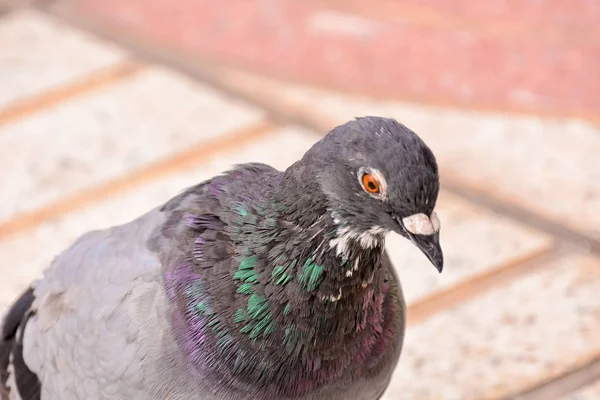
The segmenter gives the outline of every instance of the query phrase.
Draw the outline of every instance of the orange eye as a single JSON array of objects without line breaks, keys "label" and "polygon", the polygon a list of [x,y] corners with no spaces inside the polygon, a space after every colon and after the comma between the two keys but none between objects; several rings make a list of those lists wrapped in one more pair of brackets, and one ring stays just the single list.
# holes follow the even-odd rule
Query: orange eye
[{"label": "orange eye", "polygon": [[362,183],[365,190],[369,193],[376,194],[380,192],[380,185],[378,181],[373,175],[366,173],[362,176]]}]

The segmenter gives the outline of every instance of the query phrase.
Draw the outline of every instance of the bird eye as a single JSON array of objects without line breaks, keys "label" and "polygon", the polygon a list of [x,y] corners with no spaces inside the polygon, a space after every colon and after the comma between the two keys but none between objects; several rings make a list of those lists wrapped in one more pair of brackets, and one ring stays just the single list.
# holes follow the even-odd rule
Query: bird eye
[{"label": "bird eye", "polygon": [[372,175],[368,173],[365,173],[362,177],[362,184],[364,188],[368,193],[375,194],[380,193],[380,184],[378,180]]}]

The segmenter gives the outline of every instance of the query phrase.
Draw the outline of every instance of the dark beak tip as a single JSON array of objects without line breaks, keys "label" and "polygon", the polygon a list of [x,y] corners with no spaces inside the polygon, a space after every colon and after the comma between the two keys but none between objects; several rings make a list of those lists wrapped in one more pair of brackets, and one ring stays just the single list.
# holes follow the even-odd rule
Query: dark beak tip
[{"label": "dark beak tip", "polygon": [[432,256],[428,254],[427,253],[427,257],[429,261],[437,271],[441,274],[443,271],[444,267],[444,263],[443,258],[439,257]]},{"label": "dark beak tip", "polygon": [[439,237],[439,233],[435,233],[437,234],[427,236],[421,235],[409,235],[409,239],[424,253],[433,266],[437,269],[439,273],[442,273],[444,264],[444,260],[443,251],[440,245]]},{"label": "dark beak tip", "polygon": [[429,260],[439,273],[442,273],[444,266],[444,261],[443,257],[440,251],[440,253],[433,255],[429,256]]},{"label": "dark beak tip", "polygon": [[443,262],[440,263],[435,265],[436,268],[440,274],[443,272]]}]

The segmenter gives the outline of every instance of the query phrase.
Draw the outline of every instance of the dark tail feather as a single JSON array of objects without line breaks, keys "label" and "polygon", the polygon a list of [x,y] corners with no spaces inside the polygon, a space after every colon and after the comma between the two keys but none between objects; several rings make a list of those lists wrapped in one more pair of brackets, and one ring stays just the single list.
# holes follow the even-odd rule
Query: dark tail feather
[{"label": "dark tail feather", "polygon": [[[11,307],[4,319],[2,327],[0,345],[0,399],[4,400],[8,398],[8,389],[6,385],[8,378],[8,368],[11,361],[11,354],[15,379],[20,396],[24,400],[39,400],[40,396],[40,383],[35,374],[28,369],[23,359],[22,350],[23,352],[22,341],[23,329],[29,318],[33,315],[31,309],[34,298],[33,288],[29,288]],[[17,337],[20,326],[21,328],[19,337]]]},{"label": "dark tail feather", "polygon": [[33,288],[30,288],[25,292],[21,296],[12,306],[5,317],[2,329],[2,341],[13,340],[16,335],[18,327],[21,323],[25,315],[32,305],[34,298]]},{"label": "dark tail feather", "polygon": [[31,306],[34,300],[33,289],[29,288],[12,306],[5,317],[2,326],[0,345],[0,388],[4,389],[8,376],[7,370],[11,353],[12,353],[14,340],[16,336],[17,330],[23,318]]},{"label": "dark tail feather", "polygon": [[8,390],[6,387],[6,382],[8,378],[8,373],[7,371],[9,363],[10,356],[12,349],[12,341],[8,342],[3,339],[0,342],[0,399],[3,400],[8,399]]}]

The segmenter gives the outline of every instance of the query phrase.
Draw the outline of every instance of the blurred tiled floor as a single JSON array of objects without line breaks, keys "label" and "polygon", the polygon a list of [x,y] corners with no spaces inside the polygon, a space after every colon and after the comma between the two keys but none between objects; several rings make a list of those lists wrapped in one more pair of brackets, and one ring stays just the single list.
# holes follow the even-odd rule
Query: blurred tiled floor
[{"label": "blurred tiled floor", "polygon": [[232,0],[226,1],[192,0],[58,0],[59,6],[114,29],[141,37],[177,50],[239,65],[294,80],[395,98],[487,109],[525,110],[542,114],[581,115],[600,117],[600,80],[591,78],[600,68],[600,33],[597,22],[600,15],[600,3],[594,0],[369,0]]},{"label": "blurred tiled floor", "polygon": [[[236,69],[199,67],[211,86],[166,67],[145,62],[129,52],[78,30],[43,12],[23,10],[0,16],[0,252],[0,311],[4,310],[17,293],[38,276],[50,260],[83,232],[130,220],[195,183],[244,161],[266,162],[282,170],[294,161],[321,135],[336,124],[356,116],[371,114],[396,117],[420,134],[436,153],[442,170],[442,188],[438,212],[443,222],[442,239],[447,261],[443,275],[435,274],[416,248],[397,237],[391,237],[387,244],[403,283],[409,306],[407,340],[401,361],[385,399],[470,399],[533,398],[544,388],[554,399],[597,399],[600,393],[592,375],[600,359],[600,170],[600,131],[595,124],[581,120],[493,113],[369,98],[279,81]],[[561,384],[578,373],[580,385]]]}]

